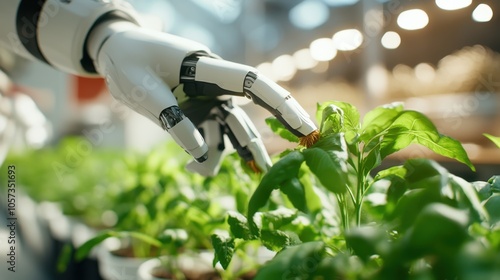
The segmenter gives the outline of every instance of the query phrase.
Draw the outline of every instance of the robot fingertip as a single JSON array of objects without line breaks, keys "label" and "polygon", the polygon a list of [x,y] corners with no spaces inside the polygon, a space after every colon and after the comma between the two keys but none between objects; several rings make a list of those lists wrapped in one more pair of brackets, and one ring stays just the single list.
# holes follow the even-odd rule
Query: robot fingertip
[{"label": "robot fingertip", "polygon": [[251,160],[247,162],[247,164],[251,170],[258,174],[261,173],[262,173],[262,171],[257,165],[256,161],[255,160]]},{"label": "robot fingertip", "polygon": [[320,134],[318,130],[315,130],[306,136],[300,137],[299,142],[299,144],[308,148],[312,146],[319,140],[320,136]]}]

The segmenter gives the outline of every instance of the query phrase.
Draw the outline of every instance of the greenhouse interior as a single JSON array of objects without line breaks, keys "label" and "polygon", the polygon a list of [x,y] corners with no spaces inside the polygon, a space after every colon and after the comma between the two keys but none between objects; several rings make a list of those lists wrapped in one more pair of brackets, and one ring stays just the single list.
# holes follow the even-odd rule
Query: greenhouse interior
[{"label": "greenhouse interior", "polygon": [[0,219],[0,252],[2,259],[0,279],[69,280],[177,280],[367,279],[500,279],[500,35],[500,2],[492,0],[189,0],[50,0],[36,1],[16,0],[0,2]]}]

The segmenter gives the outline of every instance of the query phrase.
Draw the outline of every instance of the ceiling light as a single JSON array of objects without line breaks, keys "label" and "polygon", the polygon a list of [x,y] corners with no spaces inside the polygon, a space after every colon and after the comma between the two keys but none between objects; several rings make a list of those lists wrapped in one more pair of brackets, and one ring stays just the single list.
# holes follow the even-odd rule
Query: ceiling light
[{"label": "ceiling light", "polygon": [[397,33],[393,31],[387,31],[383,36],[381,40],[382,45],[386,48],[389,49],[395,49],[399,47],[401,43],[401,38],[398,33]]},{"label": "ceiling light", "polygon": [[300,70],[305,70],[310,69],[314,67],[318,64],[318,61],[314,60],[309,49],[305,48],[300,50],[299,50],[294,53],[293,56],[295,63],[296,68]]},{"label": "ceiling light", "polygon": [[456,10],[464,8],[469,6],[472,2],[472,0],[436,0],[436,5],[440,8],[444,10]]},{"label": "ceiling light", "polygon": [[320,61],[328,61],[333,59],[337,54],[337,49],[336,49],[332,39],[328,38],[321,38],[313,41],[310,45],[310,51],[311,55],[315,60]]},{"label": "ceiling light", "polygon": [[486,4],[479,4],[475,9],[472,14],[472,18],[477,22],[487,22],[491,20],[493,16],[493,11],[491,7]]},{"label": "ceiling light", "polygon": [[277,78],[279,80],[283,81],[287,81],[291,80],[297,71],[294,60],[292,56],[285,54],[287,55],[282,55],[274,59],[272,63],[272,69],[274,74]]},{"label": "ceiling light", "polygon": [[351,51],[356,49],[361,46],[361,45],[363,41],[363,36],[361,32],[359,30],[355,29],[347,29],[338,32],[334,35],[332,39],[336,49],[338,50],[345,51]]},{"label": "ceiling light", "polygon": [[420,9],[413,9],[402,12],[398,17],[397,20],[398,25],[402,28],[408,30],[416,30],[424,28],[429,22],[429,18],[426,12]]}]

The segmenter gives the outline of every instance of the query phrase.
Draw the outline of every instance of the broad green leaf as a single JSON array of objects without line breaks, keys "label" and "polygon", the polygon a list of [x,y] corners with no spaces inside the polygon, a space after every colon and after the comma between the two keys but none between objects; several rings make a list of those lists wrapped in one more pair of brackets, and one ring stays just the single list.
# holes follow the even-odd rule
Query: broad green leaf
[{"label": "broad green leaf", "polygon": [[219,262],[224,269],[227,269],[231,261],[235,248],[235,244],[234,239],[217,234],[213,234],[211,237],[212,242],[215,252],[214,256],[213,265],[214,266]]},{"label": "broad green leaf", "polygon": [[438,154],[454,159],[467,165],[473,170],[475,169],[467,155],[467,154],[460,142],[447,136],[440,135],[433,123],[424,115],[415,111],[402,111],[391,125],[384,136],[380,146],[382,159],[393,153],[401,150],[413,143],[416,143],[426,147]]},{"label": "broad green leaf", "polygon": [[309,176],[310,170],[307,165],[303,165],[301,173],[306,174],[300,177],[303,179],[301,181],[304,187],[305,196],[306,200],[306,204],[310,213],[316,213],[322,209],[323,209],[323,205],[319,196],[325,194],[319,190],[314,182],[317,179]]},{"label": "broad green leaf", "polygon": [[307,213],[308,211],[307,207],[305,189],[304,187],[298,178],[292,178],[282,183],[280,189],[288,198],[295,208],[302,212]]},{"label": "broad green leaf", "polygon": [[450,183],[451,187],[459,191],[461,197],[456,198],[460,200],[459,203],[464,203],[468,210],[471,212],[472,218],[479,222],[485,222],[489,220],[488,214],[482,205],[477,193],[472,184],[461,178],[450,174]]},{"label": "broad green leaf", "polygon": [[357,132],[359,130],[360,126],[360,116],[359,112],[356,107],[351,104],[344,102],[335,101],[331,103],[343,110],[344,116],[344,131],[353,131]]},{"label": "broad green leaf", "polygon": [[263,266],[258,272],[254,279],[255,280],[286,279],[313,279],[314,271],[304,271],[304,265],[307,261],[307,265],[317,266],[326,255],[326,250],[324,242],[314,241],[316,242],[309,242],[298,245],[288,247],[280,252],[270,261]]},{"label": "broad green leaf", "polygon": [[230,211],[228,214],[228,223],[230,227],[231,232],[236,238],[240,238],[246,240],[247,240],[251,239],[251,235],[250,231],[246,217],[239,213],[238,212]]},{"label": "broad green leaf", "polygon": [[262,224],[267,228],[273,230],[289,224],[296,219],[298,215],[297,211],[285,208],[280,208],[272,211],[262,212]]},{"label": "broad green leaf", "polygon": [[294,240],[291,236],[285,232],[280,230],[262,230],[261,235],[261,240],[264,246],[270,250],[274,251],[278,251],[287,246],[292,245]]},{"label": "broad green leaf", "polygon": [[277,119],[273,117],[269,118],[268,117],[265,121],[266,123],[274,133],[287,140],[294,143],[298,143],[299,142],[299,138],[292,133]]},{"label": "broad green leaf", "polygon": [[489,198],[493,193],[491,184],[487,183],[489,182],[478,181],[474,181],[476,182],[471,182],[472,187],[473,187],[477,194],[479,199],[482,201],[483,201]]},{"label": "broad green leaf", "polygon": [[374,179],[374,181],[380,180],[386,178],[386,177],[395,176],[399,177],[403,179],[405,178],[407,170],[404,166],[395,166],[379,171],[376,175]]},{"label": "broad green leaf", "polygon": [[413,224],[417,216],[424,207],[432,203],[441,201],[441,198],[437,192],[431,189],[424,189],[414,189],[406,191],[401,197],[398,201],[396,205],[391,212],[387,211],[386,216],[390,221],[397,219],[399,223],[398,229],[404,231]]},{"label": "broad green leaf", "polygon": [[335,133],[344,132],[346,140],[350,143],[353,142],[356,137],[360,127],[360,116],[358,110],[351,104],[343,102],[334,101],[332,102],[328,102],[318,105],[317,118],[321,113],[321,126],[320,130],[323,135],[327,135],[331,133]]},{"label": "broad green leaf", "polygon": [[488,182],[491,186],[491,189],[493,193],[500,193],[500,176],[492,176],[488,181]]},{"label": "broad green leaf", "polygon": [[441,203],[433,203],[426,206],[417,217],[413,226],[402,239],[406,246],[407,255],[412,255],[417,258],[425,254],[435,254],[446,257],[453,257],[460,248],[463,243],[468,236],[467,229],[469,222],[468,214],[464,211],[457,209]]},{"label": "broad green leaf", "polygon": [[393,122],[396,117],[402,112],[404,108],[402,103],[393,103],[378,107],[373,110],[369,112],[364,116],[363,121],[361,128],[360,140],[367,142],[369,141],[378,134],[379,134],[390,126]]},{"label": "broad green leaf", "polygon": [[492,141],[496,146],[500,148],[500,137],[498,137],[488,134],[484,133],[486,134],[482,134],[486,137]]},{"label": "broad green leaf", "polygon": [[484,206],[484,207],[488,212],[490,216],[490,221],[492,225],[500,223],[500,195],[497,194],[492,196],[487,200],[485,201]]},{"label": "broad green leaf", "polygon": [[429,189],[434,189],[438,193],[444,193],[443,189],[448,186],[449,178],[449,172],[443,167],[433,160],[415,158],[417,159],[408,159],[403,165],[406,170],[405,175],[405,180],[407,181],[409,189],[416,189],[420,188]]},{"label": "broad green leaf", "polygon": [[349,230],[345,233],[346,241],[349,245],[354,251],[362,260],[367,261],[374,255],[384,256],[388,253],[389,249],[389,241],[385,229],[377,227],[369,226],[363,226],[361,227],[356,227]]},{"label": "broad green leaf", "polygon": [[334,193],[344,193],[346,190],[347,176],[348,171],[346,159],[347,151],[347,147],[344,141],[343,147],[338,151],[326,150],[319,148],[310,148],[303,151],[303,154],[307,165],[313,174],[315,174],[325,188]]},{"label": "broad green leaf", "polygon": [[326,135],[332,133],[338,133],[342,131],[344,127],[344,114],[342,110],[338,107],[334,105],[329,105],[317,111],[322,112],[322,116],[320,120],[320,131],[322,135]]},{"label": "broad green leaf", "polygon": [[251,197],[249,202],[247,216],[252,234],[258,235],[258,229],[253,219],[254,214],[262,207],[266,204],[273,190],[277,189],[284,183],[289,180],[298,176],[298,172],[305,159],[303,155],[298,151],[292,151],[275,163],[263,177],[259,185]]},{"label": "broad green leaf", "polygon": [[362,166],[363,170],[363,176],[365,176],[370,173],[373,169],[377,167],[381,164],[382,160],[379,149],[373,149],[368,155],[364,157]]}]

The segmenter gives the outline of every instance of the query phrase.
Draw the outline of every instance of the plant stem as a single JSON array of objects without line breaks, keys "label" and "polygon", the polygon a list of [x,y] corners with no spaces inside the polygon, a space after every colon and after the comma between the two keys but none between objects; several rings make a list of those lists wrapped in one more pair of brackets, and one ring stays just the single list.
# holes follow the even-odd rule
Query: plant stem
[{"label": "plant stem", "polygon": [[364,188],[365,182],[364,173],[363,158],[359,152],[358,156],[357,181],[357,186],[356,201],[354,202],[355,214],[355,220],[356,226],[360,226],[361,222],[361,211],[364,193]]},{"label": "plant stem", "polygon": [[345,197],[345,194],[337,194],[336,196],[338,203],[340,211],[342,223],[342,227],[345,232],[349,227],[349,220],[348,216],[347,205]]}]

